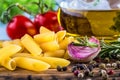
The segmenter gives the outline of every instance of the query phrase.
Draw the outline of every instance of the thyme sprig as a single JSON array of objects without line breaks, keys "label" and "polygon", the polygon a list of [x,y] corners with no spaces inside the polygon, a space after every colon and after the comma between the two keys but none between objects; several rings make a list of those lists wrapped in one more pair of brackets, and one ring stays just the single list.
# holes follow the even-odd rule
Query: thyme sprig
[{"label": "thyme sprig", "polygon": [[120,57],[120,41],[114,41],[107,43],[106,44],[104,40],[101,40],[101,50],[98,56],[101,58],[109,57],[111,59],[119,59]]}]

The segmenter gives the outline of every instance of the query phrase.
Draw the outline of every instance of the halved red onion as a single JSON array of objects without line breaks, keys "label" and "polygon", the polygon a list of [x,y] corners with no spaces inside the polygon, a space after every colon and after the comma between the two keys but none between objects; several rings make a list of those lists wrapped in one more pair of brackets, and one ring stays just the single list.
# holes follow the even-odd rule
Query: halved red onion
[{"label": "halved red onion", "polygon": [[72,59],[76,61],[83,62],[87,62],[93,59],[97,56],[101,49],[100,47],[100,43],[98,39],[93,36],[89,39],[89,43],[90,42],[97,44],[99,46],[94,47],[84,46],[76,46],[72,43],[71,42],[68,46],[68,53],[71,58]]}]

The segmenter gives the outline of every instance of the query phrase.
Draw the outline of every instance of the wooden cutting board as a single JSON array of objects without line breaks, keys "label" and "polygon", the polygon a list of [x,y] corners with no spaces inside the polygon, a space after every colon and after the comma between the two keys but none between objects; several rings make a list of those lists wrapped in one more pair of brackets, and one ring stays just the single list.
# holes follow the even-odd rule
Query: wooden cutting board
[{"label": "wooden cutting board", "polygon": [[[0,80],[85,80],[89,79],[94,80],[104,80],[99,76],[98,75],[99,69],[97,68],[94,69],[95,75],[94,77],[85,77],[82,79],[79,78],[73,75],[72,71],[71,73],[71,68],[69,67],[67,71],[61,72],[59,72],[55,69],[50,69],[46,71],[40,72],[35,72],[22,69],[18,68],[14,71],[10,71],[2,67],[0,69]],[[109,78],[109,80],[113,80],[111,79],[116,78],[116,80],[120,80],[120,76],[118,74],[120,73],[120,69],[116,69],[114,73],[114,75],[110,75]]]}]

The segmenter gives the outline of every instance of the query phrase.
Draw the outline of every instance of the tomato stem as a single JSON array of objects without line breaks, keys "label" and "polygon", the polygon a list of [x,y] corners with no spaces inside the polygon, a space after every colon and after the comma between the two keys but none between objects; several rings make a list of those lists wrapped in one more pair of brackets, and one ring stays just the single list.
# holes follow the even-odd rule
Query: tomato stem
[{"label": "tomato stem", "polygon": [[44,14],[47,10],[48,12],[48,4],[47,6],[44,0],[39,0],[38,2],[34,2],[32,3],[37,5],[39,9],[39,13]]},{"label": "tomato stem", "polygon": [[16,5],[18,8],[31,15],[32,13],[29,11],[23,6],[18,3],[16,3]]},{"label": "tomato stem", "polygon": [[[40,7],[41,11],[41,14],[45,13],[44,12],[44,2],[45,1],[41,0],[41,9]],[[40,0],[39,1],[40,3]]]},{"label": "tomato stem", "polygon": [[10,5],[2,15],[3,20],[5,18],[7,19],[7,23],[10,19],[10,13],[12,8],[17,7],[23,11],[31,15],[31,12],[30,12],[24,7],[18,3]]},{"label": "tomato stem", "polygon": [[9,15],[11,9],[17,5],[13,4],[9,6],[3,14],[3,19],[5,17],[7,20],[8,22],[10,20],[10,16]]}]

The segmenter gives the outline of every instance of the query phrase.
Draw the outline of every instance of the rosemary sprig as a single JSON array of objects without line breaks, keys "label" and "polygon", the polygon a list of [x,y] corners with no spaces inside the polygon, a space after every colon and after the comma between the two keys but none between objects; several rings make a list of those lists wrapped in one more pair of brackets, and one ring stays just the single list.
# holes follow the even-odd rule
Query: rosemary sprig
[{"label": "rosemary sprig", "polygon": [[107,43],[105,43],[102,39],[101,44],[101,50],[98,56],[101,58],[109,57],[111,59],[119,59],[120,57],[119,58],[120,52],[120,41],[115,41]]},{"label": "rosemary sprig", "polygon": [[87,36],[86,36],[83,38],[78,37],[76,38],[77,42],[73,42],[73,45],[78,46],[85,46],[88,47],[86,46],[91,47],[98,47],[98,44],[94,43],[95,42],[90,42]]}]

